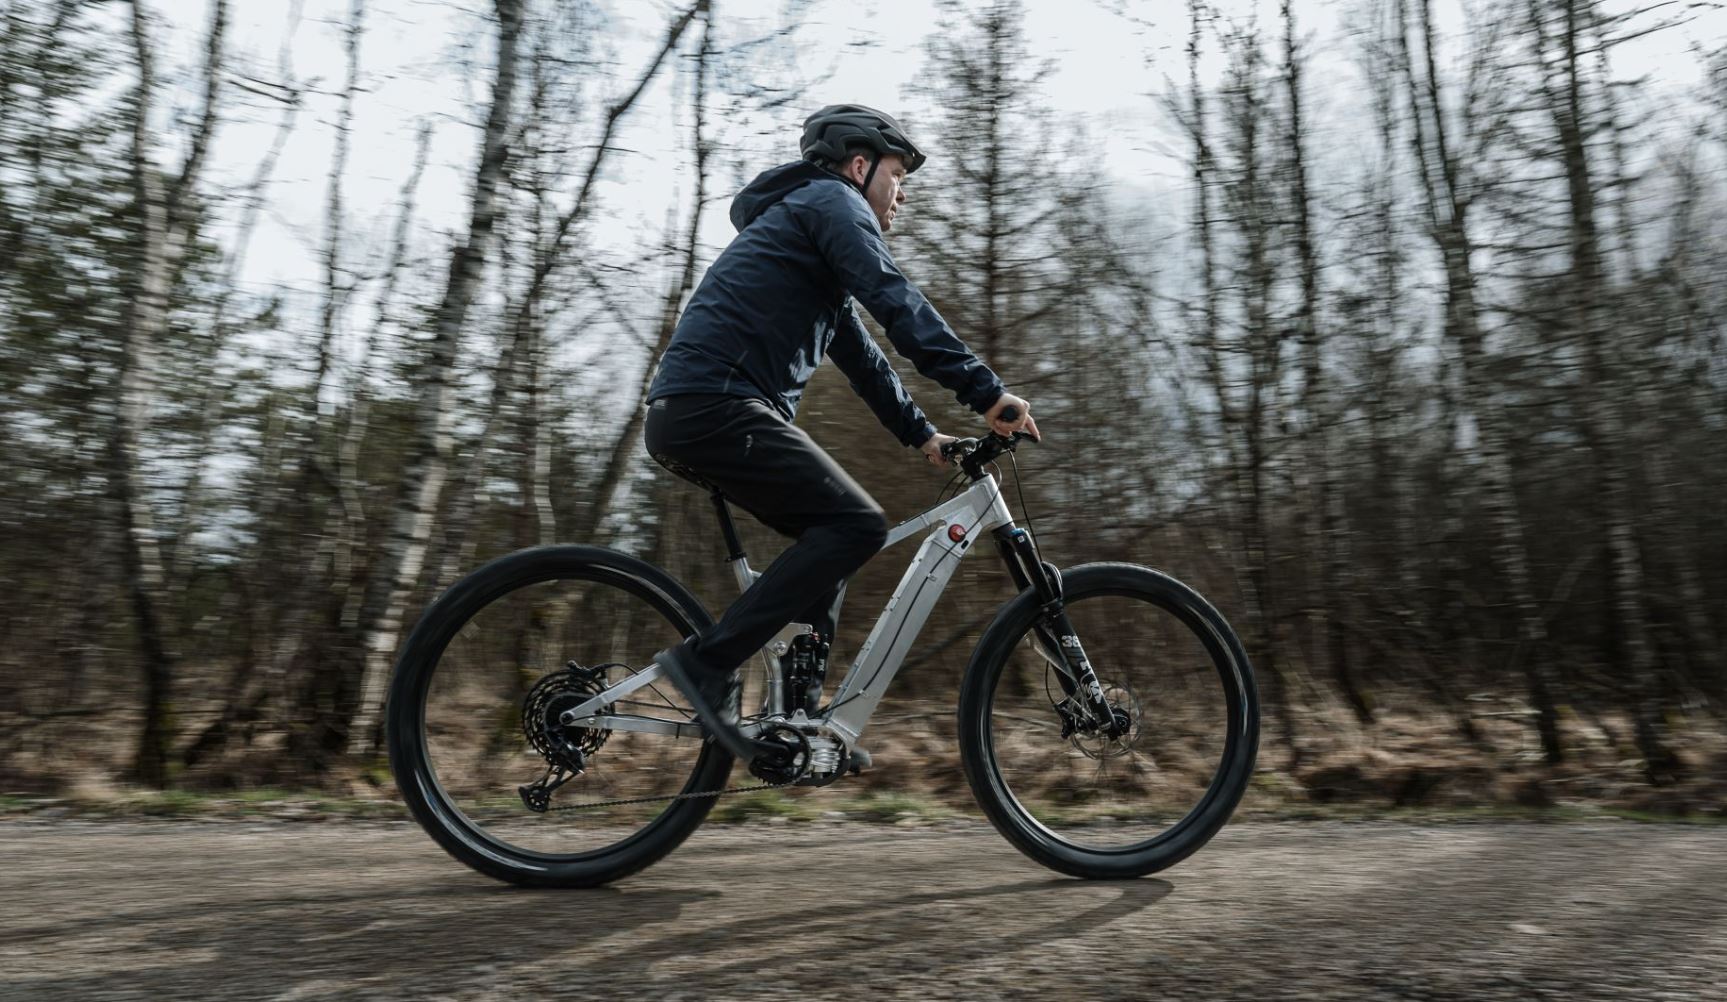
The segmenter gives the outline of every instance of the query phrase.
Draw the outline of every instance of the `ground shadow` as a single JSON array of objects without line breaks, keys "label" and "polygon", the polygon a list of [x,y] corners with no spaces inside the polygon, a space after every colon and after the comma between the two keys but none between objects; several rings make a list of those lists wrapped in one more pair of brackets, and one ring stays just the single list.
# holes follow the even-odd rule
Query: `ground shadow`
[{"label": "ground shadow", "polygon": [[[780,975],[828,974],[845,953],[859,952],[909,972],[934,970],[1087,934],[1155,903],[1173,890],[1166,881],[1088,882],[1049,878],[991,886],[934,888],[910,893],[837,881],[804,892],[791,882],[711,890],[621,886],[579,891],[526,890],[454,876],[433,886],[380,886],[366,892],[253,897],[224,904],[141,909],[83,922],[26,927],[8,938],[46,952],[95,932],[137,943],[136,965],[112,952],[71,959],[64,974],[49,981],[0,980],[0,996],[79,999],[200,997],[257,998],[332,997],[379,993],[394,997],[447,997],[454,988],[539,986],[574,995],[628,980],[639,988],[674,977],[687,988],[730,983],[770,968]],[[693,963],[700,969],[694,980],[676,970]],[[855,879],[868,880],[870,867],[862,866]]]}]

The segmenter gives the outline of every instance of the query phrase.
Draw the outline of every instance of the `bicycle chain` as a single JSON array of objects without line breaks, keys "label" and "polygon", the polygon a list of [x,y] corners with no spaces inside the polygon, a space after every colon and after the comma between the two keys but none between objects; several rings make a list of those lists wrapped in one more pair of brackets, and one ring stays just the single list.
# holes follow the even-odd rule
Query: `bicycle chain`
[{"label": "bicycle chain", "polygon": [[647,803],[717,797],[730,794],[781,788],[794,785],[800,777],[784,783],[731,788],[714,791],[632,798],[550,807],[544,813],[551,813]]},{"label": "bicycle chain", "polygon": [[724,795],[782,788],[795,785],[809,775],[813,762],[808,739],[800,735],[804,756],[803,765],[791,779],[777,784],[771,783],[745,787],[735,787],[714,791],[619,799],[554,807],[548,806],[541,814],[557,812],[595,809],[605,807],[707,798],[716,798]]},{"label": "bicycle chain", "polygon": [[[719,790],[610,800],[559,806],[549,806],[543,811],[532,813],[545,814],[648,803],[718,797],[731,794],[783,788],[795,785],[808,775],[809,763],[806,758],[805,768],[791,779],[783,783],[728,788]],[[469,818],[477,821],[496,820],[519,816],[514,814]]]}]

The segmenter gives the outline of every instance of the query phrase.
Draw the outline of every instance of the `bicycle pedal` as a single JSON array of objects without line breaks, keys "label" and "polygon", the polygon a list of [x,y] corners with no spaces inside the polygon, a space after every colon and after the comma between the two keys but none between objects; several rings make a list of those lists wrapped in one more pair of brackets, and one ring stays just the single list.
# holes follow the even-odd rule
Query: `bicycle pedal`
[{"label": "bicycle pedal", "polygon": [[850,774],[856,775],[873,765],[873,759],[868,751],[860,747],[855,747],[850,750],[846,768]]}]

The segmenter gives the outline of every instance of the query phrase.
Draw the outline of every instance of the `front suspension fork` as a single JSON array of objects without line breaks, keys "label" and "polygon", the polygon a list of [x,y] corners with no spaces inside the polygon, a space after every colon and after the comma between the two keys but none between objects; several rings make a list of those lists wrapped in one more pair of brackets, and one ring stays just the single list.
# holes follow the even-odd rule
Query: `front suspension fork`
[{"label": "front suspension fork", "polygon": [[1055,567],[1041,560],[1030,534],[1022,528],[1006,525],[995,530],[997,545],[1017,586],[1022,590],[1030,586],[1037,590],[1043,613],[1033,627],[1038,642],[1049,659],[1059,659],[1065,669],[1056,672],[1058,682],[1068,700],[1081,708],[1089,715],[1091,723],[1109,737],[1120,736],[1121,724],[1106,700],[1102,687],[1065,610],[1060,573]]}]

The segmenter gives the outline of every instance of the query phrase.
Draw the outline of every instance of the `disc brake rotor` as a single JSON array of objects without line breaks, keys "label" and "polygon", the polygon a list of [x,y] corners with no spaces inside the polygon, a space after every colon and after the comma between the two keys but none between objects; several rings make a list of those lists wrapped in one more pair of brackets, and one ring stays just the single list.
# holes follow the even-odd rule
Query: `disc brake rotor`
[{"label": "disc brake rotor", "polygon": [[1096,759],[1116,758],[1130,753],[1139,739],[1142,721],[1139,704],[1130,688],[1124,685],[1112,685],[1104,688],[1104,698],[1118,724],[1126,723],[1118,735],[1112,737],[1097,730],[1079,730],[1070,735],[1070,740],[1076,749],[1089,758]]}]

